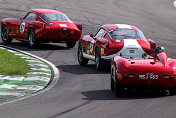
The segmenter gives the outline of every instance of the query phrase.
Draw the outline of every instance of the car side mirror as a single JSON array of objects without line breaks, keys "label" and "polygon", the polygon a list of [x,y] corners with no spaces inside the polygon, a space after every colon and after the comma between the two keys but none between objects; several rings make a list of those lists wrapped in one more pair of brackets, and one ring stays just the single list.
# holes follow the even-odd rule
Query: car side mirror
[{"label": "car side mirror", "polygon": [[94,35],[92,34],[91,33],[90,37],[94,38]]}]

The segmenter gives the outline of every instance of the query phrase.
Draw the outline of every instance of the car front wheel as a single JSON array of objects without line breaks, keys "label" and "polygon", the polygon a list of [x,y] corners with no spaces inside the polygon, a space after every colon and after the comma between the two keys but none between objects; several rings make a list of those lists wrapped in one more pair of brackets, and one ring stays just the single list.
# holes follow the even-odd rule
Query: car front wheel
[{"label": "car front wheel", "polygon": [[7,26],[5,24],[2,28],[1,33],[1,37],[4,44],[10,44],[12,42],[12,38],[9,36]]},{"label": "car front wheel", "polygon": [[176,87],[172,87],[174,88],[169,89],[169,95],[172,95],[170,96],[175,95],[176,95]]},{"label": "car front wheel", "polygon": [[84,58],[83,55],[81,43],[78,47],[78,53],[77,51],[78,61],[81,66],[86,66],[88,62],[88,59]]},{"label": "car front wheel", "polygon": [[117,77],[118,76],[115,76],[116,80],[114,83],[114,86],[115,94],[117,97],[121,97],[124,96],[125,92],[125,88],[122,86]]},{"label": "car front wheel", "polygon": [[96,69],[100,71],[103,70],[103,60],[101,58],[100,52],[98,48],[96,48],[95,57],[95,61]]}]

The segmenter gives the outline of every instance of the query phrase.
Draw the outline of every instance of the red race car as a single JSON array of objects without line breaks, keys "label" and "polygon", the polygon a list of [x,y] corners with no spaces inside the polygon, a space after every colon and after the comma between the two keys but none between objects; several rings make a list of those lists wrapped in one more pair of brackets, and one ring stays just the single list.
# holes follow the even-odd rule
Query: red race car
[{"label": "red race car", "polygon": [[123,24],[108,24],[101,26],[99,30],[95,35],[94,37],[91,33],[91,35],[87,35],[82,38],[79,40],[78,51],[78,60],[79,64],[83,66],[87,65],[89,59],[95,61],[96,67],[96,69],[101,70],[103,67],[105,61],[110,61],[113,57],[118,55],[123,57],[126,58],[141,58],[145,55],[149,55],[152,54],[156,46],[156,44],[153,40],[149,39],[147,40],[143,34],[141,30],[134,26]]},{"label": "red race car", "polygon": [[71,48],[75,46],[76,42],[76,41],[80,39],[82,34],[82,25],[78,23],[74,22],[73,22],[64,14],[60,12],[55,10],[43,9],[32,9],[22,18],[18,19],[14,18],[6,18],[1,21],[1,35],[3,43],[6,44],[11,43],[13,38],[19,39],[23,41],[28,41],[30,47],[36,47],[38,43],[47,42],[66,42],[67,47]]},{"label": "red race car", "polygon": [[126,59],[119,56],[115,56],[112,60],[111,63],[111,90],[115,92],[116,96],[120,96],[124,95],[129,88],[129,90],[133,89],[152,88],[152,90],[169,90],[169,93],[172,95],[176,94],[176,60],[174,59],[168,58],[165,52],[164,53],[164,48],[159,46],[155,49],[155,53],[154,58],[134,59]]}]

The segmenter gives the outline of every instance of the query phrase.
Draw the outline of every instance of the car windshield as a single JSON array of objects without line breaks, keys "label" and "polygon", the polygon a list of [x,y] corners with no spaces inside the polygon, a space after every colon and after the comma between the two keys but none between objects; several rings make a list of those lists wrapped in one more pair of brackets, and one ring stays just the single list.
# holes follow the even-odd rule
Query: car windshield
[{"label": "car windshield", "polygon": [[42,14],[40,17],[43,21],[48,22],[71,22],[71,21],[65,14],[57,13],[45,13],[47,14]]},{"label": "car windshield", "polygon": [[133,29],[114,29],[109,31],[109,36],[110,34],[111,39],[133,39],[142,40],[146,40],[145,36],[143,35],[142,31]]}]

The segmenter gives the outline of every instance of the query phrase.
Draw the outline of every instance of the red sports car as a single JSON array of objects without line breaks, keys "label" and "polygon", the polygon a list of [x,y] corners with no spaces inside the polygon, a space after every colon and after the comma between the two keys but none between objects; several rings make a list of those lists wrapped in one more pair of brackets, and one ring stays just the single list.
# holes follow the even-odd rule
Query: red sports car
[{"label": "red sports car", "polygon": [[141,58],[145,55],[149,55],[152,54],[156,46],[156,44],[153,40],[149,39],[147,40],[143,34],[141,30],[134,26],[125,24],[108,24],[101,26],[97,33],[96,33],[94,37],[91,33],[91,35],[87,35],[82,38],[79,40],[78,51],[78,60],[79,64],[83,66],[87,65],[89,59],[95,61],[96,67],[96,69],[101,70],[103,67],[105,60],[110,61],[113,57],[118,55],[123,57],[126,58]]},{"label": "red sports car", "polygon": [[171,58],[168,58],[165,52],[163,47],[158,47],[155,49],[155,53],[154,58],[133,59],[126,59],[119,56],[116,56],[112,59],[111,64],[111,90],[114,91],[117,96],[123,96],[126,91],[127,90],[134,89],[151,88],[154,90],[169,90],[169,93],[172,95],[176,94],[176,60]]},{"label": "red sports car", "polygon": [[74,22],[73,22],[64,14],[60,12],[55,10],[43,9],[32,9],[22,18],[18,19],[14,18],[6,18],[1,21],[1,35],[3,43],[6,44],[11,43],[13,38],[19,39],[23,41],[28,41],[30,47],[36,47],[38,43],[47,42],[66,42],[67,47],[71,48],[75,46],[76,42],[76,41],[80,39],[82,34],[82,25],[78,23]]}]

